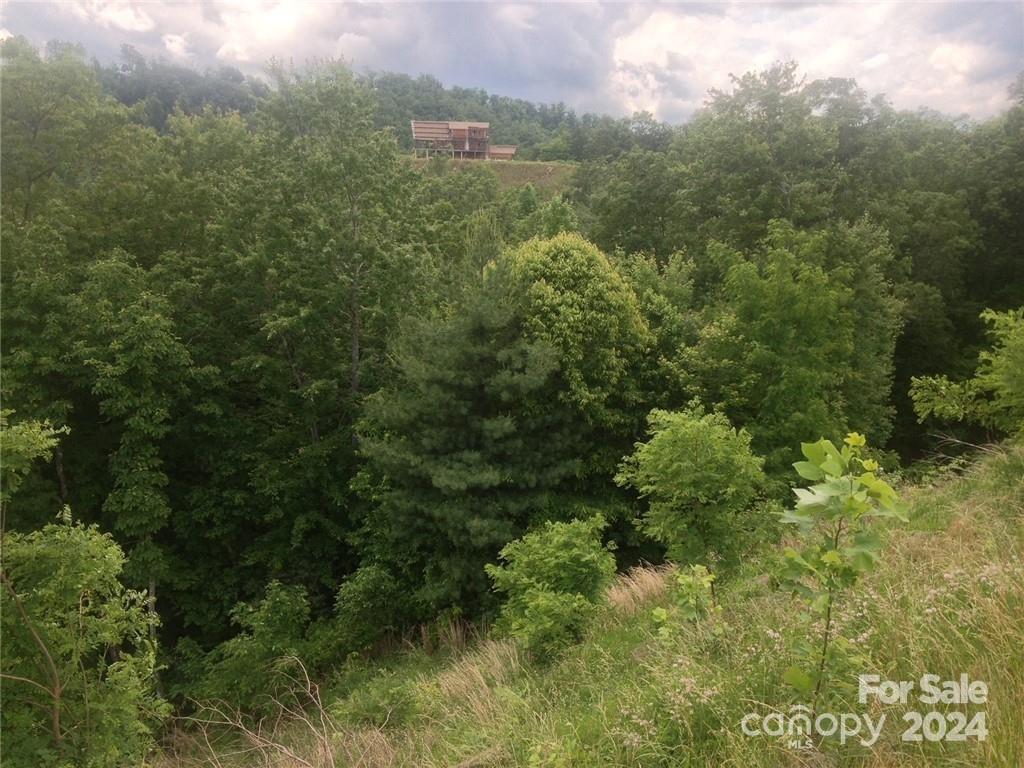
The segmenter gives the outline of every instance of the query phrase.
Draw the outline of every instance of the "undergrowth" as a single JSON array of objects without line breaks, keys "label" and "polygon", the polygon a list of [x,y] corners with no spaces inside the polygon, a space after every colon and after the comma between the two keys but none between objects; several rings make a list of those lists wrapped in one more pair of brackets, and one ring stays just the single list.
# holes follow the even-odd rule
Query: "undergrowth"
[{"label": "undergrowth", "polygon": [[[512,641],[477,638],[463,651],[446,656],[409,647],[382,664],[355,660],[317,691],[321,703],[305,723],[288,714],[265,731],[267,743],[256,744],[235,728],[201,734],[183,727],[154,766],[399,766],[816,766],[990,766],[1018,768],[1024,756],[1024,446],[994,448],[963,471],[938,473],[900,491],[909,507],[909,524],[882,531],[885,545],[880,566],[854,587],[835,619],[838,634],[852,648],[859,667],[833,670],[827,710],[889,716],[880,738],[871,747],[825,739],[822,744],[800,749],[781,738],[744,736],[739,723],[746,714],[784,711],[801,699],[782,679],[812,621],[793,598],[774,588],[771,552],[749,557],[734,576],[717,586],[718,613],[706,621],[688,623],[677,632],[659,634],[652,610],[670,604],[671,567],[648,567],[618,576],[585,640],[548,666],[533,665]],[[960,709],[987,712],[988,737],[983,741],[909,743],[901,741],[903,713],[915,705],[857,704],[857,674],[917,681],[925,672],[956,680],[962,672],[989,685],[988,704]],[[308,722],[325,723],[326,742],[314,737]]]}]

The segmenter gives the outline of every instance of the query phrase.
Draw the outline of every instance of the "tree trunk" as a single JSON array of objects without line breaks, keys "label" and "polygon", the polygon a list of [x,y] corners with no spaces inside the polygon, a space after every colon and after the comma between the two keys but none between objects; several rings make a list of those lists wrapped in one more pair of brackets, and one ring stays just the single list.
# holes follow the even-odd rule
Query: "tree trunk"
[{"label": "tree trunk", "polygon": [[54,447],[54,465],[58,480],[61,505],[63,506],[69,504],[68,495],[68,485],[63,463],[63,454],[61,446],[59,444]]}]

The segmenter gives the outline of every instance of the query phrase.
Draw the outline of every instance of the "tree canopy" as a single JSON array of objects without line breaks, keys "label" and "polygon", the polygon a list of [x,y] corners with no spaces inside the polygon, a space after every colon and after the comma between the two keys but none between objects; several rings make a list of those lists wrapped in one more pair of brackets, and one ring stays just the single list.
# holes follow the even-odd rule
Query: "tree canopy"
[{"label": "tree canopy", "polygon": [[[124,64],[103,68],[67,44],[38,51],[20,37],[1,41],[3,310],[5,668],[43,698],[40,642],[10,621],[21,604],[75,695],[109,696],[118,716],[93,731],[125,726],[124,756],[144,750],[150,727],[141,710],[160,711],[153,671],[162,666],[161,690],[181,699],[198,691],[245,704],[266,680],[229,681],[285,650],[322,665],[368,649],[385,635],[443,615],[486,620],[502,611],[487,574],[508,594],[507,568],[523,568],[529,548],[559,541],[606,576],[614,548],[617,564],[738,554],[749,532],[744,511],[786,496],[800,443],[864,432],[890,465],[921,455],[936,419],[964,421],[949,428],[961,437],[1019,432],[1024,170],[1024,96],[992,120],[973,124],[928,112],[901,112],[846,80],[804,81],[792,62],[737,77],[684,126],[669,128],[645,114],[618,121],[388,73],[356,75],[340,62],[269,68],[265,82],[226,69],[199,73],[126,51]],[[523,157],[576,161],[572,187],[546,195],[485,163],[418,162],[406,156],[404,127],[410,117],[490,119],[496,140],[520,143]],[[596,595],[549,585],[516,614],[542,642],[581,631]],[[53,730],[39,705],[6,712],[3,735],[19,730],[44,754],[74,759],[79,731]],[[66,717],[85,720],[85,710],[68,697]]]}]

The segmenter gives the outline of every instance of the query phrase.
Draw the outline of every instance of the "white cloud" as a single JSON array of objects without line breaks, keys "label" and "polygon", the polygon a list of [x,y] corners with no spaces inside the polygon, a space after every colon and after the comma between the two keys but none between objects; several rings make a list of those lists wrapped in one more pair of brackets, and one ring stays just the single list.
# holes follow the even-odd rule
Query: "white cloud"
[{"label": "white cloud", "polygon": [[142,3],[135,3],[122,0],[75,0],[67,6],[75,13],[84,19],[96,22],[105,27],[111,27],[130,32],[146,32],[152,30],[156,25],[154,19],[140,7]]},{"label": "white cloud", "polygon": [[941,43],[933,49],[928,58],[929,63],[939,71],[943,71],[954,77],[962,78],[978,67],[979,62],[985,59],[985,51],[977,46],[962,44]]},{"label": "white cloud", "polygon": [[346,32],[338,37],[336,47],[337,53],[348,61],[363,61],[371,58],[375,49],[374,43],[369,36],[350,32]]},{"label": "white cloud", "polygon": [[861,62],[861,69],[864,71],[869,71],[887,65],[890,60],[888,53],[880,53]]},{"label": "white cloud", "polygon": [[166,50],[176,57],[184,57],[188,56],[189,51],[187,35],[169,34],[162,35],[162,41]]},{"label": "white cloud", "polygon": [[247,63],[251,61],[249,50],[246,46],[235,38],[231,38],[217,49],[216,54],[216,58],[230,62],[237,63]]},{"label": "white cloud", "polygon": [[535,28],[534,20],[537,10],[535,6],[514,4],[500,6],[496,13],[496,19],[499,24],[506,24],[520,30],[530,30]]},{"label": "white cloud", "polygon": [[241,2],[237,1],[219,5],[221,42],[217,52],[218,58],[245,62],[253,60],[264,60],[273,55],[297,54],[301,52],[309,35],[314,34],[326,15],[330,14],[332,6],[327,3],[298,2],[286,0],[275,2]]},{"label": "white cloud", "polygon": [[[899,108],[915,108],[925,105],[948,112],[966,112],[982,118],[1006,106],[1006,78],[991,78],[991,73],[1013,69],[1005,51],[993,50],[974,42],[951,40],[957,30],[941,33],[929,30],[931,7],[914,4],[902,5],[880,3],[869,5],[767,6],[731,5],[714,14],[703,14],[685,6],[658,8],[616,38],[613,57],[616,70],[610,87],[629,110],[646,109],[663,118],[680,119],[698,107],[707,88],[728,86],[728,75],[765,68],[773,62],[794,59],[808,78],[853,77],[870,93],[885,92]],[[673,73],[673,62],[685,59],[693,68],[682,74],[699,92],[680,95],[663,86],[664,73]]]},{"label": "white cloud", "polygon": [[130,43],[146,56],[172,55],[204,66],[218,60],[257,74],[271,57],[296,62],[341,55],[355,67],[434,75],[448,84],[485,88],[498,94],[547,101],[563,101],[576,109],[626,114],[643,108],[672,121],[684,120],[702,105],[708,88],[728,88],[730,75],[768,67],[775,61],[795,59],[806,77],[853,77],[870,94],[885,92],[898,108],[923,106],[983,118],[1006,108],[1006,86],[1024,66],[1024,5],[1011,3],[887,2],[828,4],[777,4],[742,2],[705,4],[535,3],[352,3],[321,0],[211,0],[161,3],[138,0],[65,0],[49,3],[12,1],[5,3],[0,21],[15,34],[28,32],[36,45],[52,38],[82,42],[91,53],[114,59],[122,43]]}]

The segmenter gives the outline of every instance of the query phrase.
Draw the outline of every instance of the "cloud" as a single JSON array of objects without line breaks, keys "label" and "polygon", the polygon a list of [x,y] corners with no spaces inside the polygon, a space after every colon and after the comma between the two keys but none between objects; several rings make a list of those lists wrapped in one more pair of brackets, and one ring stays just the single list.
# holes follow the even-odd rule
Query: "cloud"
[{"label": "cloud", "polygon": [[188,56],[188,44],[186,35],[170,34],[163,34],[162,39],[165,49],[175,57],[182,58]]},{"label": "cloud", "polygon": [[[870,93],[886,93],[898,107],[914,109],[922,105],[948,112],[984,117],[1006,106],[1005,88],[1024,63],[1024,7],[1017,6],[1016,35],[1010,34],[1001,46],[992,43],[984,13],[991,8],[1006,16],[1004,5],[976,4],[970,18],[953,25],[944,5],[864,4],[761,6],[734,4],[714,15],[694,11],[685,6],[658,8],[615,41],[613,87],[628,109],[647,109],[666,119],[683,119],[700,106],[704,89],[728,87],[730,75],[767,67],[774,61],[797,60],[807,78],[852,77]],[[671,78],[678,76],[703,87],[689,90],[670,87]],[[684,56],[693,68],[683,73],[673,57]]]},{"label": "cloud", "polygon": [[70,0],[48,3],[11,1],[0,12],[3,27],[40,45],[51,38],[79,42],[103,61],[116,58],[123,42],[150,56],[167,56],[203,67],[224,62],[257,74],[271,57],[301,63],[314,58],[343,57],[359,70],[385,70],[434,75],[447,84],[484,88],[498,94],[548,102],[561,101],[579,110],[624,114],[645,109],[666,120],[683,121],[700,107],[709,88],[728,87],[729,75],[766,67],[777,60],[796,59],[807,78],[853,77],[870,93],[884,92],[900,108],[926,107],[983,118],[1007,107],[1006,87],[1024,66],[1024,6],[1020,2],[789,4],[742,3],[634,5],[615,3],[446,3],[396,4],[309,2],[297,0],[202,0],[192,3],[134,2],[130,0]]},{"label": "cloud", "polygon": [[510,4],[498,8],[496,12],[497,21],[522,30],[531,30],[537,28],[534,21],[537,14],[537,7],[529,5]]},{"label": "cloud", "polygon": [[70,11],[86,21],[97,23],[105,27],[111,27],[128,32],[143,32],[151,30],[157,25],[154,19],[145,12],[139,4],[117,0],[73,0],[66,5]]}]

